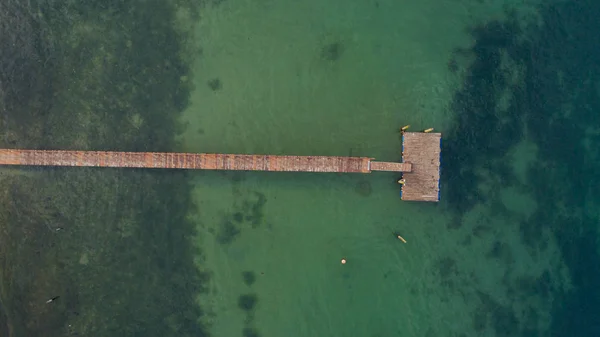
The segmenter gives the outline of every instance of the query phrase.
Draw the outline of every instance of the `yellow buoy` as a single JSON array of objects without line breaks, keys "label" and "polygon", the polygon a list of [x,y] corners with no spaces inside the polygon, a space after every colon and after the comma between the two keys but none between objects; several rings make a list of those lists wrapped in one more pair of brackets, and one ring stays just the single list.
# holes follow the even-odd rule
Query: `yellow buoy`
[{"label": "yellow buoy", "polygon": [[435,129],[433,128],[429,128],[423,131],[426,133],[428,133],[433,131]]},{"label": "yellow buoy", "polygon": [[411,125],[406,125],[402,127],[401,130],[403,132],[407,130],[410,126]]}]

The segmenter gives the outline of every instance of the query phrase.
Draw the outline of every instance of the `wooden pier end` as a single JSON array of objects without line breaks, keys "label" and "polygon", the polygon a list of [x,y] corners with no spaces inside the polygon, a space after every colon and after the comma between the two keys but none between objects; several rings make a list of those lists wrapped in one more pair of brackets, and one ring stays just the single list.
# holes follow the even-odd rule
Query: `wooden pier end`
[{"label": "wooden pier end", "polygon": [[401,194],[402,200],[438,202],[440,197],[440,171],[441,141],[441,133],[404,132],[402,138],[403,145],[402,154],[403,162],[408,162],[412,164],[412,170],[403,174],[404,183]]}]

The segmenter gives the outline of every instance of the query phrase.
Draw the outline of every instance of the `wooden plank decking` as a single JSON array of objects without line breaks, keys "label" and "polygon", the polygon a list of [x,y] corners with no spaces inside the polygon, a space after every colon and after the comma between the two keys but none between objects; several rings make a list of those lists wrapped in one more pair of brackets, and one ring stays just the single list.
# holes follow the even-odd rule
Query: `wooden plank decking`
[{"label": "wooden plank decking", "polygon": [[299,172],[322,172],[369,173],[373,170],[378,171],[393,171],[397,172],[410,171],[412,165],[405,163],[372,162],[368,157],[305,156],[250,155],[230,154],[161,153],[147,152],[76,151],[44,150],[22,150],[0,149],[0,165],[47,166],[115,167],[130,168],[160,168],[183,169],[216,170],[276,171]]},{"label": "wooden plank decking", "polygon": [[294,172],[330,172],[369,173],[371,158],[365,157],[308,156],[247,155],[233,154],[211,154],[136,152],[84,151],[38,150],[20,150],[0,149],[0,165],[49,166],[115,167],[130,168],[161,168],[211,170],[281,171]]},{"label": "wooden plank decking", "polygon": [[402,187],[402,200],[423,201],[431,201],[435,202],[439,201],[440,158],[441,146],[441,133],[435,133],[405,132],[403,135],[403,162],[410,162],[412,165],[412,171],[403,173],[404,184]]},{"label": "wooden plank decking", "polygon": [[399,172],[410,172],[412,169],[412,164],[410,163],[383,162],[382,162],[372,161],[371,164],[370,169],[373,171],[378,171]]}]

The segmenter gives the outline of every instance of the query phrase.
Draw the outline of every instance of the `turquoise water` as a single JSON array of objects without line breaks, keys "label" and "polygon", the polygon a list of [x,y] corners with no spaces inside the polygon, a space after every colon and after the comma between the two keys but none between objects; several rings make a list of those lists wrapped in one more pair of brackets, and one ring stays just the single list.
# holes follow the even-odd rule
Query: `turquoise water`
[{"label": "turquoise water", "polygon": [[589,0],[570,3],[435,1],[256,1],[228,0],[201,3],[153,0],[144,2],[8,3],[0,5],[0,13],[11,13],[0,27],[6,52],[0,55],[0,111],[2,115],[2,147],[367,156],[387,161],[400,160],[399,128],[409,123],[414,131],[432,127],[443,134],[442,200],[438,204],[401,202],[395,174],[330,174],[67,169],[3,168],[0,174],[3,207],[0,217],[0,336],[380,336],[597,336],[598,276],[597,149],[600,95],[598,37],[600,6]]}]

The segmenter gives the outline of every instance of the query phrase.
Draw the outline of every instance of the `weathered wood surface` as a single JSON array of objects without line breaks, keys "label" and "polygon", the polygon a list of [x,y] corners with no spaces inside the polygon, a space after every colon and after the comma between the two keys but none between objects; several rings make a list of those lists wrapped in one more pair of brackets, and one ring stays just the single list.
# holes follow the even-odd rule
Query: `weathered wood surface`
[{"label": "weathered wood surface", "polygon": [[385,162],[382,162],[372,161],[370,167],[371,171],[377,171],[400,172],[410,172],[412,168],[412,164],[408,163]]},{"label": "weathered wood surface", "polygon": [[145,152],[73,151],[45,150],[20,150],[0,149],[0,165],[49,166],[119,167],[124,168],[161,168],[184,169],[221,170],[276,171],[303,172],[330,172],[369,173],[371,159],[366,157],[305,156],[248,155],[230,154],[161,153]]}]

